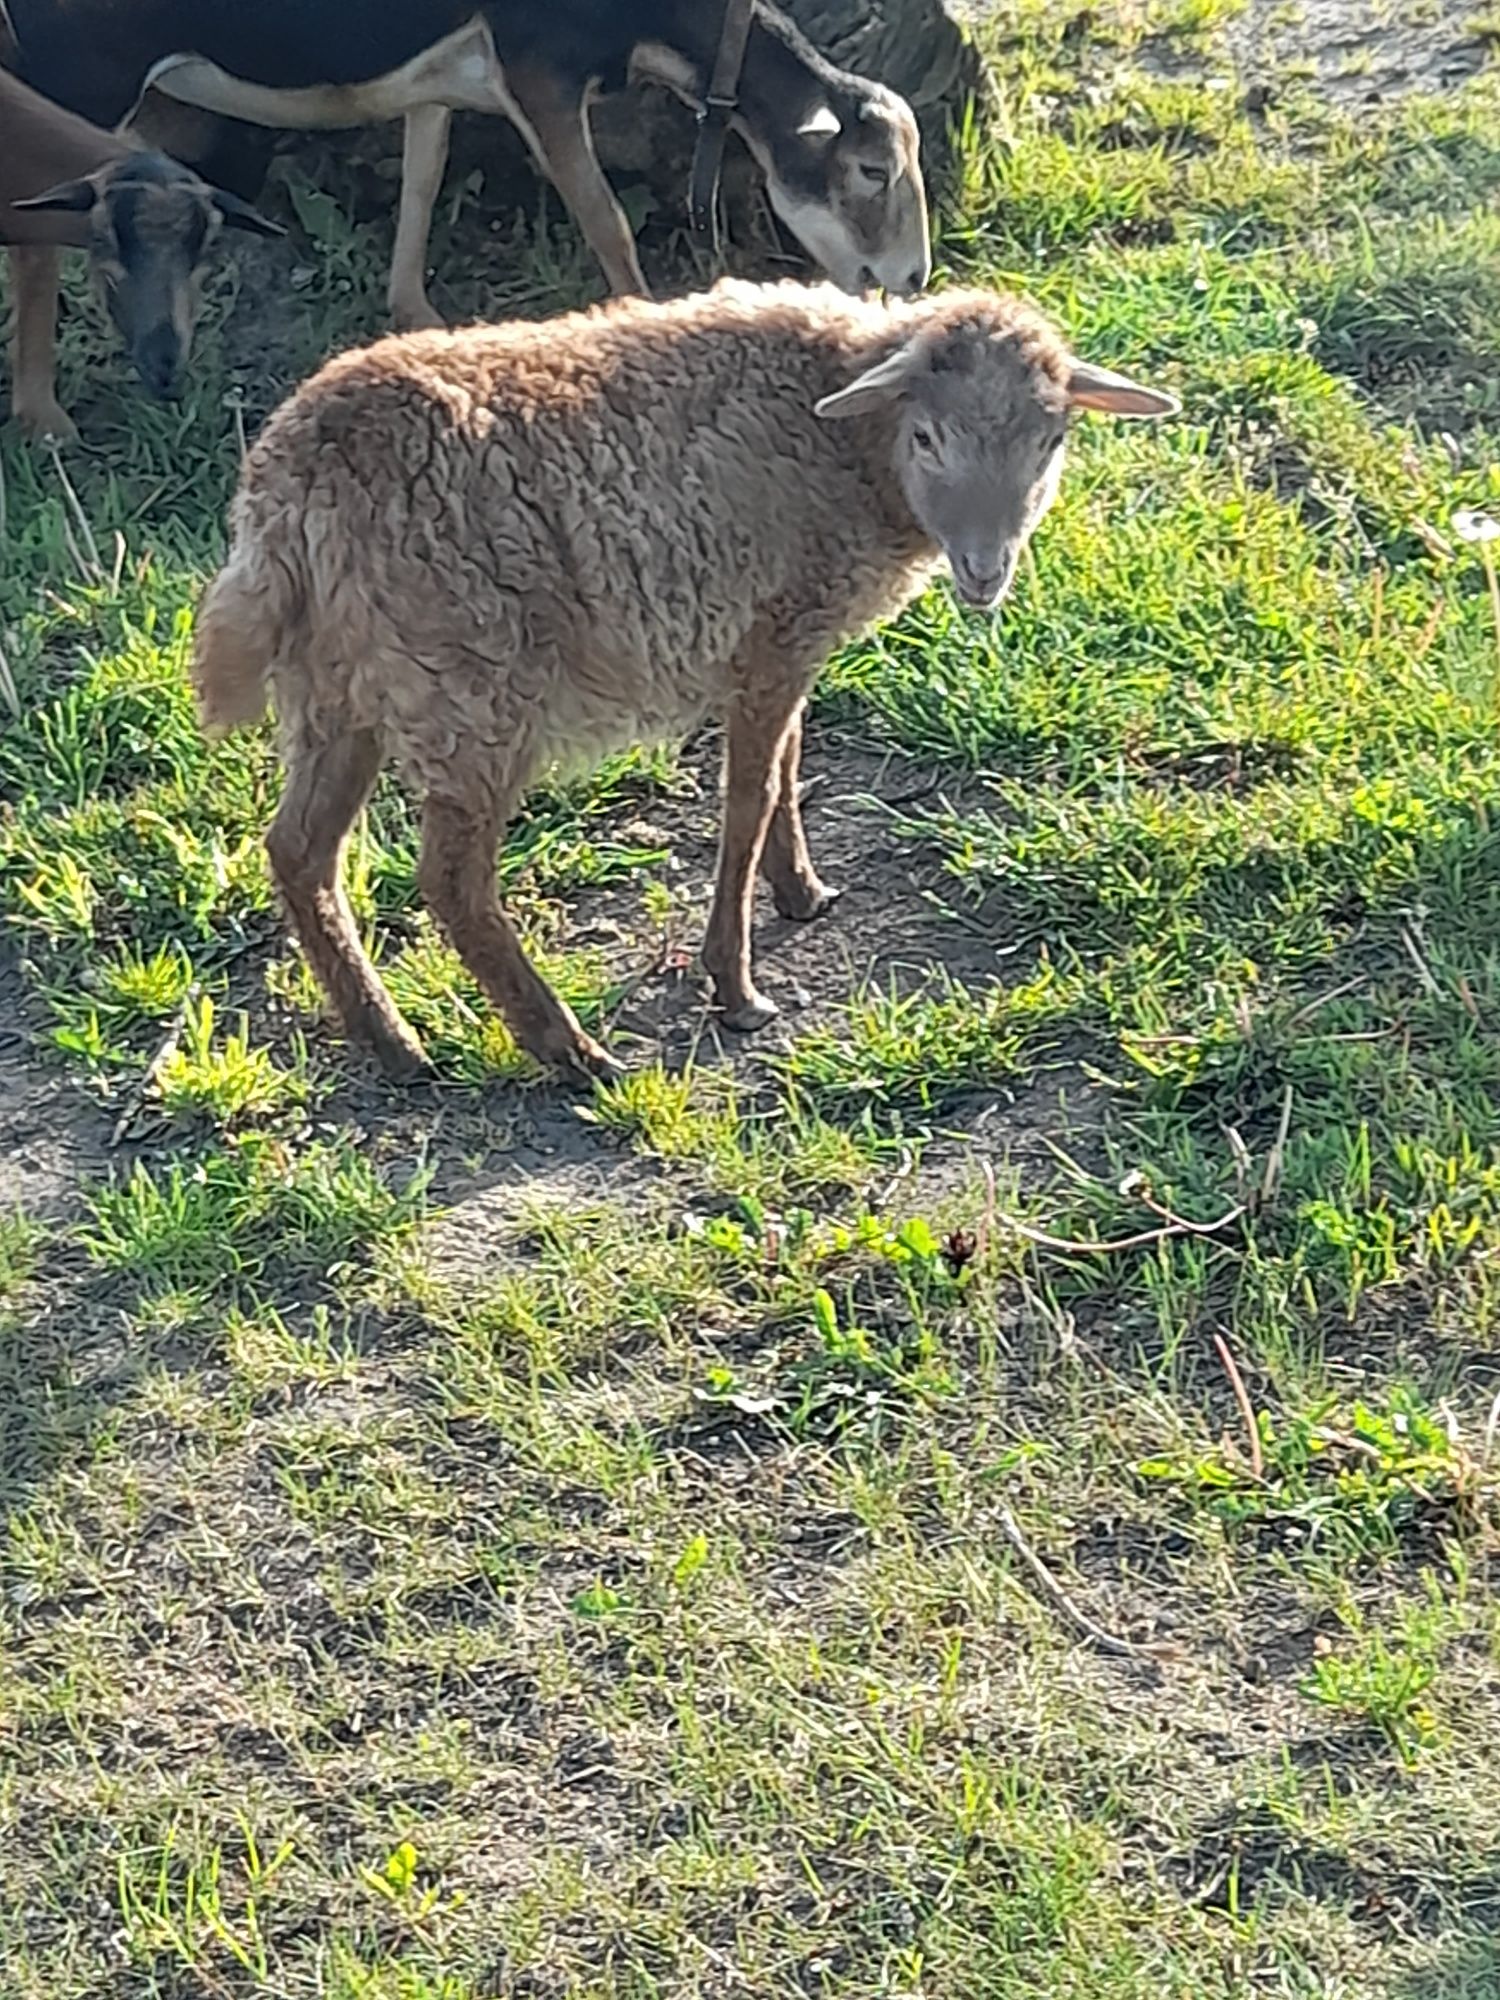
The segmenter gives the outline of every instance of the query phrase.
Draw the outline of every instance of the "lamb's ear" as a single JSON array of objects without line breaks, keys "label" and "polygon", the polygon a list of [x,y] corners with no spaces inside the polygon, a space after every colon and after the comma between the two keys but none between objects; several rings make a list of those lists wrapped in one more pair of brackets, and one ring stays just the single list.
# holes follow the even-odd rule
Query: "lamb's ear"
[{"label": "lamb's ear", "polygon": [[1092,364],[1073,361],[1067,389],[1071,406],[1091,409],[1121,417],[1155,418],[1175,414],[1181,409],[1180,399],[1170,393],[1151,389],[1115,372]]},{"label": "lamb's ear", "polygon": [[910,375],[913,358],[910,348],[902,347],[858,377],[844,388],[822,398],[814,407],[816,416],[827,420],[861,415],[870,410],[890,403],[900,395]]},{"label": "lamb's ear", "polygon": [[18,210],[84,213],[92,209],[98,198],[98,189],[91,179],[82,178],[64,182],[34,196],[14,201],[11,206]]},{"label": "lamb's ear", "polygon": [[842,128],[841,121],[831,105],[824,103],[811,112],[797,128],[798,138],[831,140],[838,136]]}]

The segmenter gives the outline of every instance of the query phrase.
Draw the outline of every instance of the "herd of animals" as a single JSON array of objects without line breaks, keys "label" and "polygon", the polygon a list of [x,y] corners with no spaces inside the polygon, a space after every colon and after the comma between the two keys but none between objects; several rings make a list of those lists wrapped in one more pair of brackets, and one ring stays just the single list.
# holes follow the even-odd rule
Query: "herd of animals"
[{"label": "herd of animals", "polygon": [[[591,97],[643,74],[701,109],[718,49],[723,0],[363,0],[356,31],[324,0],[0,0],[0,240],[11,249],[15,418],[33,435],[69,433],[53,384],[59,253],[87,248],[111,315],[148,390],[172,394],[189,356],[196,276],[224,227],[274,232],[254,206],[268,153],[252,128],[321,128],[403,117],[406,143],[388,301],[401,332],[330,360],[273,415],[249,452],[231,514],[229,555],[198,609],[192,672],[202,723],[213,734],[254,722],[273,703],[287,779],[266,841],[275,884],[307,960],[344,1032],[400,1075],[425,1059],[361,942],[340,880],[344,843],[387,761],[422,801],[419,890],[459,956],[530,1055],[566,1074],[598,1079],[618,1067],[531,965],[497,898],[495,853],[527,785],[548,765],[722,721],[726,769],[718,871],[702,957],[726,1025],[752,1031],[777,1012],[752,973],[751,900],[760,874],[784,917],[810,920],[833,900],[811,862],[798,804],[803,705],[819,665],[840,640],[903,607],[945,560],[962,601],[993,609],[1057,489],[1072,412],[1155,418],[1176,410],[1176,398],[1073,355],[1054,329],[1015,298],[976,288],[926,293],[931,258],[916,119],[892,90],[833,67],[768,0],[752,0],[730,121],[763,171],[773,209],[827,276],[822,283],[721,283],[660,304],[647,297],[628,223],[595,158],[588,123]],[[599,259],[614,301],[554,320],[440,329],[424,289],[427,237],[454,109],[497,112],[514,122]],[[172,152],[145,147],[127,121],[163,96],[184,115]]]}]

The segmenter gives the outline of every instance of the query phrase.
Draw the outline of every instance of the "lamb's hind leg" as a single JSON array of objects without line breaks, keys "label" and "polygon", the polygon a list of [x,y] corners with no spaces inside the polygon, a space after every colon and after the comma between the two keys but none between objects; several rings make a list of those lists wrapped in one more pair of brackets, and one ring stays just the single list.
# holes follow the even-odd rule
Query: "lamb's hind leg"
[{"label": "lamb's hind leg", "polygon": [[419,878],[422,895],[469,971],[505,1019],[521,1046],[536,1059],[582,1081],[619,1075],[622,1067],[582,1029],[569,1008],[556,996],[527,959],[499,901],[496,880],[497,851],[505,810],[477,812],[430,796],[424,810]]},{"label": "lamb's hind leg", "polygon": [[798,691],[773,683],[740,686],[728,716],[725,790],[718,871],[702,954],[727,1026],[747,1033],[767,1024],[780,1010],[754,986],[751,950],[752,901],[755,878],[780,792],[783,746],[797,714]]},{"label": "lamb's hind leg", "polygon": [[289,918],[311,968],[349,1038],[370,1048],[391,1075],[407,1074],[424,1065],[424,1053],[413,1031],[401,1016],[359,940],[340,877],[344,844],[376,778],[382,760],[379,741],[371,731],[356,731],[329,741],[299,743],[288,755],[286,786],[266,839],[272,870]]},{"label": "lamb's hind leg", "polygon": [[778,793],[761,860],[761,871],[770,886],[777,911],[782,917],[805,922],[823,913],[837,898],[839,890],[828,888],[818,876],[811,860],[800,811],[799,782],[802,742],[803,710],[799,708],[783,741],[778,777]]}]

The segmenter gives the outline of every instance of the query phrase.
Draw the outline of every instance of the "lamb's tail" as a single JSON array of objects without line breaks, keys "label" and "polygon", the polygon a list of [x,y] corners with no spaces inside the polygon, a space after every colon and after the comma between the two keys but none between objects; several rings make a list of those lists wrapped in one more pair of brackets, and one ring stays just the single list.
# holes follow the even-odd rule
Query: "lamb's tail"
[{"label": "lamb's tail", "polygon": [[272,664],[283,650],[299,614],[303,594],[286,564],[272,556],[247,522],[237,522],[228,559],[203,596],[196,615],[191,673],[201,727],[211,739],[256,723],[266,710]]}]

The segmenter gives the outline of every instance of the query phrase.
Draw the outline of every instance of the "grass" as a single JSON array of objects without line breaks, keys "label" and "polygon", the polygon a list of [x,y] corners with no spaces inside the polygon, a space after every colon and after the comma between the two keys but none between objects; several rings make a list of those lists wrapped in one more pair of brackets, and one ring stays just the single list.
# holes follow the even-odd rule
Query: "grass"
[{"label": "grass", "polygon": [[[348,222],[348,170],[284,185],[300,237],[217,275],[185,405],[148,409],[82,308],[69,318],[63,378],[93,450],[38,457],[4,436],[0,675],[0,1389],[0,1986],[7,1996],[421,2000],[682,1995],[1482,1999],[1500,1992],[1496,1355],[1500,1340],[1500,648],[1484,554],[1453,517],[1500,510],[1500,103],[1494,74],[1347,116],[1290,67],[1250,104],[1229,75],[1221,0],[1069,13],[1019,0],[986,32],[999,90],[993,126],[965,128],[940,225],[943,275],[1023,284],[1099,359],[1166,380],[1186,414],[1160,430],[1080,424],[1062,495],[1000,620],[967,618],[941,589],[830,664],[810,731],[815,845],[843,847],[847,902],[813,934],[764,937],[768,984],[813,990],[758,1049],[723,1051],[690,974],[712,862],[712,761],[640,751],[537,792],[503,858],[505,895],[547,970],[630,1060],[627,1078],[576,1107],[520,1060],[418,908],[409,804],[383,787],[349,856],[353,901],[443,1080],[404,1094],[375,1083],[327,1030],[270,905],[258,842],[278,783],[266,736],[209,750],[194,729],[182,665],[246,428],[327,351],[380,325],[380,235]],[[477,219],[465,193],[439,229],[438,268],[473,310],[547,312],[595,284],[556,213]],[[1007,1536],[1013,1522],[1066,1596],[1043,1594]],[[1131,1650],[1091,1645],[1066,1602]]]}]

